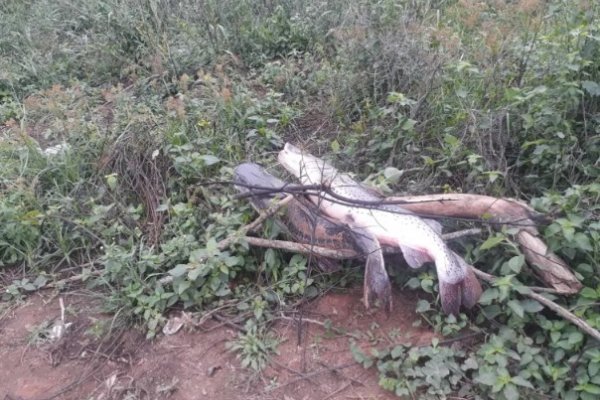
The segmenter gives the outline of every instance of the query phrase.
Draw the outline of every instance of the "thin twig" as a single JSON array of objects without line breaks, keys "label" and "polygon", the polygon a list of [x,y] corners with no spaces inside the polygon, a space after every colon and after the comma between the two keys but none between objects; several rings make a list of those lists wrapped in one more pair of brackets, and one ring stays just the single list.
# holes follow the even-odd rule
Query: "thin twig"
[{"label": "thin twig", "polygon": [[473,236],[481,234],[482,230],[479,228],[470,228],[472,229],[467,229],[459,231],[448,233],[441,235],[442,239],[446,241],[450,241],[458,239],[467,236]]},{"label": "thin twig", "polygon": [[557,314],[571,322],[578,327],[583,331],[597,340],[600,341],[600,332],[587,323],[586,321],[578,317],[563,307],[539,294],[529,290],[525,295],[541,303],[556,312]]},{"label": "thin twig", "polygon": [[337,259],[348,259],[362,257],[357,252],[349,249],[344,249],[336,250],[304,243],[299,243],[280,240],[275,240],[253,237],[244,237],[243,239],[249,244],[254,246],[261,247],[272,248],[305,254],[314,254],[319,256]]},{"label": "thin twig", "polygon": [[274,387],[266,389],[266,392],[271,392],[282,388],[301,381],[306,380],[318,375],[329,372],[334,372],[343,369],[359,365],[357,362],[353,361],[348,363],[326,368],[316,370],[312,372],[307,373],[300,377],[286,382]]},{"label": "thin twig", "polygon": [[287,316],[285,314],[281,313],[279,317],[277,317],[278,319],[287,320],[295,322],[305,322],[315,324],[320,326],[324,328],[327,328],[327,326],[324,322],[308,318],[304,318],[304,317],[300,320],[296,318]]},{"label": "thin twig", "polygon": [[[337,250],[309,244],[278,240],[274,240],[252,237],[241,238],[251,245],[261,247],[273,248],[306,254],[312,254],[324,257],[339,259],[345,259],[358,258],[364,256],[351,249],[341,249]],[[470,235],[476,235],[482,232],[477,228],[472,228],[441,235],[442,239],[449,241]]]},{"label": "thin twig", "polygon": [[[424,218],[429,218],[433,219],[440,218],[441,215],[410,211],[402,208],[402,205],[408,205],[418,203],[450,203],[459,201],[451,196],[442,198],[428,199],[413,201],[397,197],[386,198],[382,197],[376,200],[364,200],[346,197],[335,192],[328,185],[316,184],[311,185],[291,184],[287,183],[280,187],[254,185],[237,182],[225,181],[217,181],[213,182],[205,182],[204,185],[224,185],[231,184],[249,189],[249,192],[241,193],[233,197],[239,199],[258,197],[265,197],[283,193],[299,195],[306,195],[322,197],[326,194],[328,202],[354,207],[370,209],[378,209],[390,213],[402,215],[415,215]],[[518,218],[499,221],[489,220],[479,217],[467,217],[451,216],[447,215],[442,218],[447,219],[465,221],[475,221],[482,224],[499,225],[508,225],[518,227],[537,227],[536,223],[532,222],[530,218]],[[382,209],[383,206],[400,206],[396,207]],[[496,199],[497,201],[506,199]]]},{"label": "thin twig", "polygon": [[86,279],[90,277],[97,276],[101,275],[105,270],[95,270],[93,271],[89,271],[85,273],[75,275],[56,281],[47,283],[43,288],[48,288],[59,287],[65,284],[75,282]]},{"label": "thin twig", "polygon": [[[522,293],[522,294],[539,302],[555,312],[560,316],[569,321],[596,340],[600,341],[600,332],[587,323],[586,321],[572,313],[565,308],[538,293],[535,292],[532,287],[525,287],[527,290]],[[498,278],[472,267],[473,270],[477,276],[490,283],[494,283]]]},{"label": "thin twig", "polygon": [[[251,223],[241,227],[234,233],[217,243],[217,247],[219,250],[223,250],[227,248],[241,237],[245,236],[247,233],[255,229],[262,224],[265,220],[273,215],[281,208],[294,198],[288,194],[285,198],[273,204],[266,210],[260,213],[259,217]],[[173,282],[173,276],[165,276],[158,281],[164,285]],[[205,256],[197,262],[204,262],[209,256]]]},{"label": "thin twig", "polygon": [[322,400],[327,400],[340,393],[345,390],[352,385],[353,382],[352,381],[348,381],[347,383],[342,385],[336,390],[324,397]]}]

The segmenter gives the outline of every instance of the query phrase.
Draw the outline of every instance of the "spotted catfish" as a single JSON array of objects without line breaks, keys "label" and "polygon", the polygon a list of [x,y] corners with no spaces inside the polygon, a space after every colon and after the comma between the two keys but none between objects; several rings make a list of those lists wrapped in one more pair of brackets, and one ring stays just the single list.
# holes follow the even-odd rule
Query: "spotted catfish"
[{"label": "spotted catfish", "polygon": [[448,247],[441,237],[441,229],[436,222],[425,220],[396,205],[379,204],[373,207],[372,203],[381,202],[382,198],[372,190],[353,180],[349,175],[341,173],[331,165],[320,159],[302,151],[288,142],[278,156],[278,161],[305,185],[322,185],[328,189],[310,197],[313,202],[318,205],[325,214],[347,224],[352,228],[364,230],[376,237],[380,244],[400,247],[408,264],[415,269],[430,260],[435,263],[438,276],[441,301],[444,313],[458,315],[461,304],[471,308],[478,300],[481,294],[481,285],[468,265]]}]

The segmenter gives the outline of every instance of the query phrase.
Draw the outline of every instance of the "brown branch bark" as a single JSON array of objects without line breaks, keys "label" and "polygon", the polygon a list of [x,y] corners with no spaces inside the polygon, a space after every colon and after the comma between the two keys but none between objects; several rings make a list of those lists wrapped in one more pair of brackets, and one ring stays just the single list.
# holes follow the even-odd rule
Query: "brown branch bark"
[{"label": "brown branch bark", "polygon": [[543,217],[524,203],[510,199],[503,199],[486,196],[467,194],[435,194],[420,196],[394,197],[387,199],[395,201],[402,200],[408,201],[402,207],[419,214],[424,214],[430,216],[438,216],[483,219],[495,224],[503,225],[519,229],[515,238],[527,260],[544,283],[552,287],[562,294],[573,294],[578,292],[582,286],[570,269],[566,262],[549,250],[547,246],[541,238],[536,226],[536,222],[541,221]]}]

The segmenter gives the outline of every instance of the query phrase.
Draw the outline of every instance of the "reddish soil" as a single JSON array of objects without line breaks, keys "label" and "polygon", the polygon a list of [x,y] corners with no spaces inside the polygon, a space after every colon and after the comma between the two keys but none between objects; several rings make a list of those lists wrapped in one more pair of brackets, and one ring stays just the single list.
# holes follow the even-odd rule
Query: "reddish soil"
[{"label": "reddish soil", "polygon": [[[171,399],[176,400],[206,399],[225,400],[279,399],[290,400],[330,399],[395,399],[393,395],[378,388],[376,369],[365,370],[353,361],[349,342],[354,341],[360,346],[376,345],[383,346],[397,343],[428,344],[433,336],[429,330],[411,326],[418,318],[414,312],[416,300],[407,293],[394,293],[394,313],[388,318],[381,312],[367,312],[361,302],[361,293],[355,289],[342,294],[328,294],[305,307],[301,342],[298,346],[298,324],[287,315],[274,324],[273,333],[281,340],[277,354],[262,373],[257,374],[241,367],[238,358],[226,348],[226,343],[238,335],[234,325],[220,325],[212,319],[200,328],[185,326],[176,334],[149,341],[135,329],[119,330],[112,325],[112,317],[98,313],[95,303],[86,296],[70,294],[63,297],[66,310],[65,323],[72,323],[61,338],[52,340],[46,336],[53,321],[60,321],[59,297],[47,295],[32,296],[25,303],[0,312],[0,400],[94,399],[99,400]],[[322,324],[326,320],[332,321],[332,329],[326,330]]]}]

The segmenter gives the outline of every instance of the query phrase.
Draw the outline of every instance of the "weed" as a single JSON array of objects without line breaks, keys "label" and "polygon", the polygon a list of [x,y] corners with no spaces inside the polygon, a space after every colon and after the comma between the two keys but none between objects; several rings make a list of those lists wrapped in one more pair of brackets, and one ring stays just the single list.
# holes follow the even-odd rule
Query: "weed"
[{"label": "weed", "polygon": [[266,365],[271,354],[276,354],[276,349],[279,341],[270,334],[257,326],[251,320],[246,323],[244,333],[239,333],[237,339],[227,344],[231,351],[238,352],[238,356],[241,360],[242,367],[246,367],[258,372],[262,370]]}]

